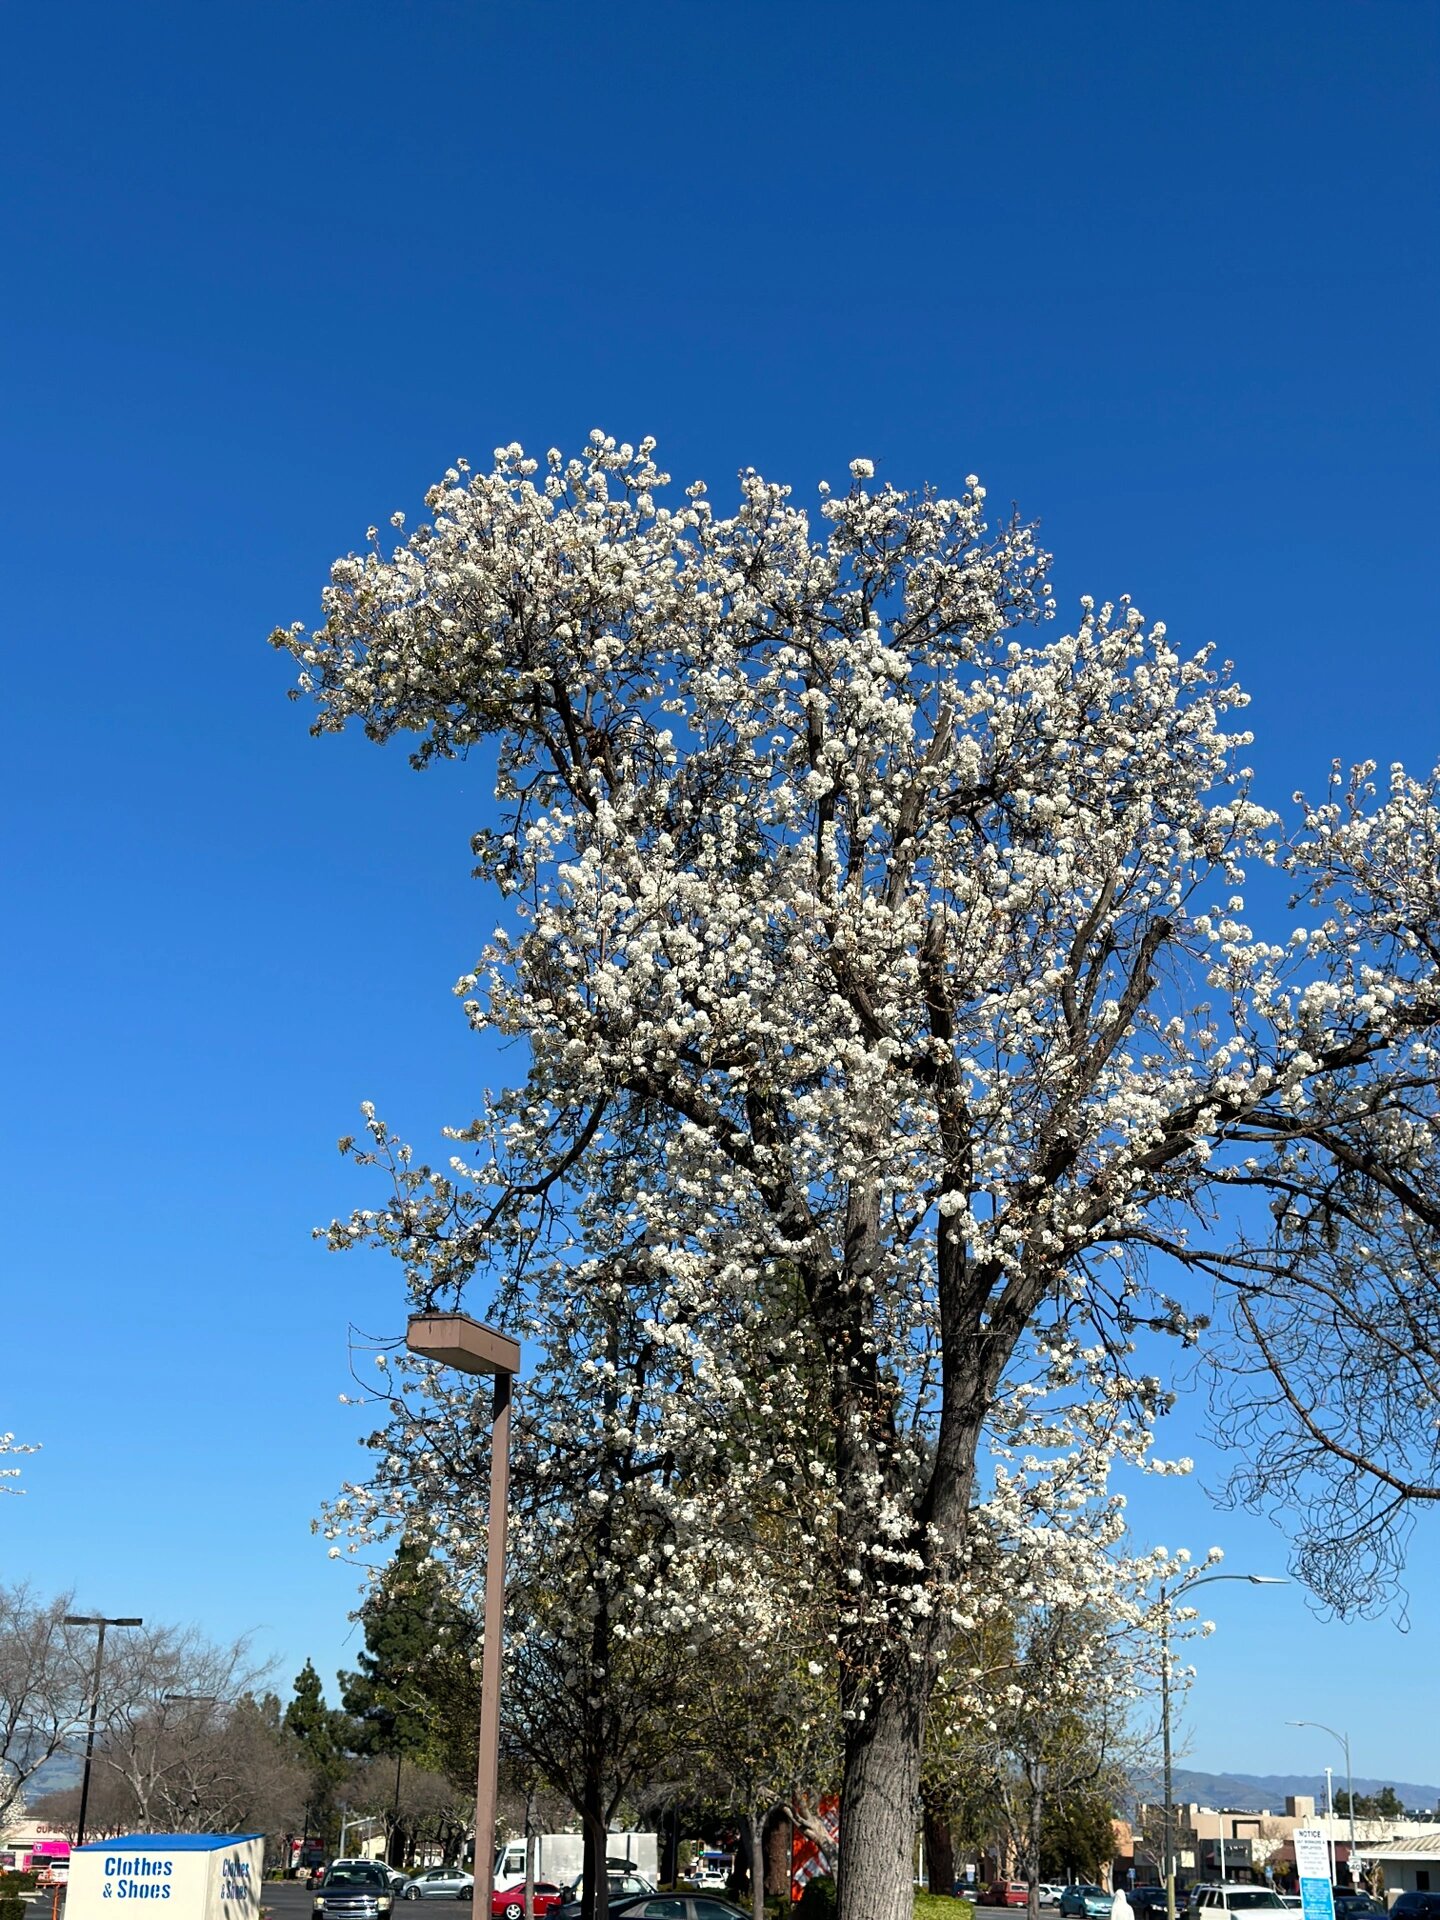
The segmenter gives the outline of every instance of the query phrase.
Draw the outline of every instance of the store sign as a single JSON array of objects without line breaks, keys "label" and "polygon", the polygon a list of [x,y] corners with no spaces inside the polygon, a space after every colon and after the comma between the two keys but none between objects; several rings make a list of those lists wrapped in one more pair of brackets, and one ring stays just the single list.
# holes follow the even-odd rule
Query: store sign
[{"label": "store sign", "polygon": [[1330,1876],[1330,1856],[1325,1834],[1321,1829],[1299,1829],[1293,1837],[1300,1886],[1303,1920],[1335,1920],[1333,1892]]},{"label": "store sign", "polygon": [[72,1852],[66,1920],[122,1920],[122,1914],[145,1908],[168,1920],[258,1920],[264,1847],[262,1836],[158,1835],[134,1836],[93,1844]]}]

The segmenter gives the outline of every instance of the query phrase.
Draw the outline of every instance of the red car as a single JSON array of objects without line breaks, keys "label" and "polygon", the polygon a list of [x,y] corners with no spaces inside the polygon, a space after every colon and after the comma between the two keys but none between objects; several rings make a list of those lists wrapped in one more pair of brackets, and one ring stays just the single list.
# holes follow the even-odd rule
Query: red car
[{"label": "red car", "polygon": [[989,1888],[986,1897],[987,1904],[1008,1907],[1024,1907],[1028,1905],[1028,1886],[1026,1882],[1010,1880],[993,1883]]},{"label": "red car", "polygon": [[[525,1883],[523,1879],[509,1887],[495,1890],[492,1899],[492,1915],[498,1920],[523,1920],[525,1909]],[[534,1894],[534,1914],[541,1920],[565,1900],[565,1890],[553,1882],[536,1880]]]}]

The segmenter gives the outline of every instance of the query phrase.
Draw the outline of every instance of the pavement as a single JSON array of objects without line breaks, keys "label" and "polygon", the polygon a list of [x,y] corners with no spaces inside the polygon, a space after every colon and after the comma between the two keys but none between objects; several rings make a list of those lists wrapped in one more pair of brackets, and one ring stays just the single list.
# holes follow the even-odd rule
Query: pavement
[{"label": "pavement", "polygon": [[309,1920],[313,1910],[314,1892],[301,1881],[273,1881],[267,1880],[262,1887],[261,1904],[274,1916],[274,1920]]},{"label": "pavement", "polygon": [[[309,1920],[313,1910],[313,1892],[300,1881],[266,1881],[262,1893],[262,1905],[269,1910],[275,1920]],[[418,1903],[406,1903],[398,1910],[408,1920],[412,1914],[418,1920],[425,1916],[433,1916],[435,1920],[446,1920],[452,1911],[452,1902],[429,1901]],[[1023,1910],[981,1905],[976,1908],[977,1920],[1024,1920]],[[1042,1909],[1042,1920],[1057,1920],[1052,1910]],[[468,1920],[471,1908],[463,1905],[462,1910]]]},{"label": "pavement", "polygon": [[[313,1910],[313,1891],[299,1881],[265,1881],[261,1904],[272,1913],[273,1920],[309,1920]],[[428,1901],[417,1903],[405,1903],[398,1910],[407,1920],[433,1916],[433,1920],[447,1920],[455,1905],[461,1905],[463,1914],[469,1919],[471,1908],[461,1903]],[[976,1907],[977,1920],[1024,1920],[1024,1910],[984,1905]],[[1059,1920],[1052,1909],[1042,1909],[1042,1920]],[[35,1920],[35,1916],[27,1916],[27,1920]]]}]

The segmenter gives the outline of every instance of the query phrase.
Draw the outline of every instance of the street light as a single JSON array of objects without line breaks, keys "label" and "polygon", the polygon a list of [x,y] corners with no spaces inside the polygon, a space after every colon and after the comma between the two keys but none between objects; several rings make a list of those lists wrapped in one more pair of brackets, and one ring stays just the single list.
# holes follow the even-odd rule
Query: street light
[{"label": "street light", "polygon": [[[1170,1684],[1171,1680],[1170,1631],[1172,1597],[1162,1583],[1160,1599],[1162,1646],[1161,1672],[1163,1765],[1164,1775],[1163,1846],[1167,1920],[1176,1920],[1175,1865],[1173,1839],[1173,1783]],[[1186,1596],[1201,1586],[1222,1581],[1242,1581],[1254,1585],[1289,1584],[1283,1577],[1252,1574],[1210,1574],[1185,1583],[1180,1590]],[[1224,1873],[1224,1844],[1221,1836],[1222,1880]]]},{"label": "street light", "polygon": [[[1286,1723],[1296,1727],[1309,1727],[1326,1732],[1340,1744],[1345,1754],[1348,1815],[1349,1853],[1348,1863],[1352,1885],[1355,1879],[1354,1862],[1356,1852],[1354,1798],[1350,1745],[1348,1734],[1340,1732],[1324,1724],[1305,1720],[1295,1720]],[[1332,1828],[1332,1883],[1335,1877],[1333,1848],[1333,1809],[1328,1822]]]},{"label": "street light", "polygon": [[483,1626],[484,1650],[482,1667],[475,1831],[474,1883],[477,1912],[488,1915],[493,1894],[495,1817],[498,1786],[499,1724],[509,1462],[509,1436],[512,1381],[520,1367],[520,1345],[513,1338],[462,1313],[427,1313],[411,1316],[406,1331],[406,1348],[422,1357],[473,1374],[494,1377],[491,1448],[491,1481]]},{"label": "street light", "polygon": [[75,1843],[77,1849],[84,1843],[93,1754],[100,1695],[100,1684],[106,1629],[111,1626],[129,1628],[144,1625],[141,1617],[68,1616],[64,1617],[64,1624],[74,1626],[92,1626],[98,1629],[79,1810]]},{"label": "street light", "polygon": [[[351,1829],[360,1825],[384,1824],[384,1818],[380,1814],[371,1816],[355,1816],[349,1819],[342,1818],[340,1829],[340,1856],[345,1857],[345,1834]],[[362,1846],[369,1844],[367,1840],[360,1842]]]}]

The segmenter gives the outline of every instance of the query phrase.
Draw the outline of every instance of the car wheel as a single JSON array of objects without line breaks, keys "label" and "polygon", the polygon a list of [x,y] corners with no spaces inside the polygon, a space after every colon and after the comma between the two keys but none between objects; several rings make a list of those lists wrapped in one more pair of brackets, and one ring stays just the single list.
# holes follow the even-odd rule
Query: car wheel
[{"label": "car wheel", "polygon": [[408,1900],[419,1900],[421,1896],[420,1889],[416,1887],[412,1886],[404,1890],[404,1898]]},{"label": "car wheel", "polygon": [[523,1920],[524,1914],[523,1902],[509,1902],[503,1910],[503,1920]]}]

